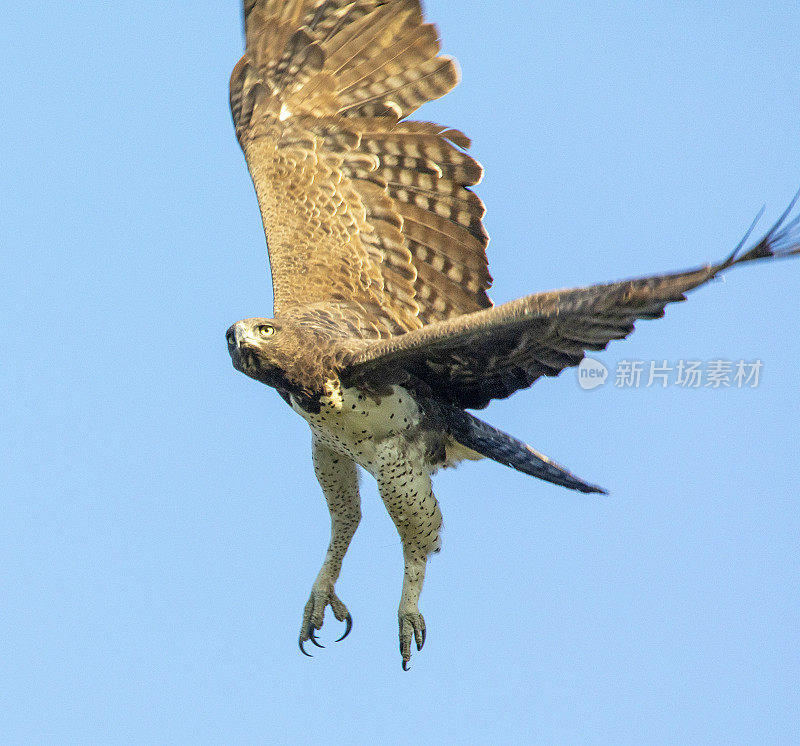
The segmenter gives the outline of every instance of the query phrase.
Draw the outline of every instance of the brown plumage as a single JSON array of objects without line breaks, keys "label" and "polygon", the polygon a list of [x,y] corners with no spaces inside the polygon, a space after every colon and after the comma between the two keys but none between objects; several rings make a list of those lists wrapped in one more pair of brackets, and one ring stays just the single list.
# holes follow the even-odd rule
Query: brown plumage
[{"label": "brown plumage", "polygon": [[486,291],[490,284],[485,249],[488,239],[481,223],[483,204],[469,188],[481,179],[482,169],[465,151],[470,142],[462,133],[427,123],[399,121],[426,101],[443,95],[457,83],[455,61],[438,55],[439,43],[434,27],[423,23],[418,0],[344,2],[295,1],[245,4],[247,50],[231,76],[231,107],[239,141],[247,159],[260,204],[270,251],[276,315],[293,305],[321,302],[359,303],[367,312],[375,335],[386,336],[490,306]]},{"label": "brown plumage", "polygon": [[236,323],[227,332],[234,367],[275,389],[311,425],[315,468],[332,516],[331,544],[303,615],[299,644],[314,643],[328,605],[350,631],[352,617],[333,590],[344,555],[360,518],[355,463],[372,473],[402,540],[405,563],[403,590],[398,614],[402,660],[405,669],[413,640],[421,649],[426,627],[417,605],[429,553],[438,550],[441,515],[430,485],[430,472],[465,458],[487,457],[556,484],[585,492],[602,491],[510,436],[466,413],[579,363],[586,350],[598,350],[632,332],[635,320],[662,317],[666,305],[736,264],[800,253],[798,219],[787,221],[792,206],[759,242],[719,263],[684,272],[589,287],[541,293],[492,308],[482,202],[470,189],[481,180],[482,168],[467,152],[470,140],[458,130],[407,119],[419,106],[450,91],[459,77],[453,60],[441,54],[436,28],[424,22],[418,0],[244,0],[246,51],[231,75],[230,100],[234,123],[256,190],[268,243],[275,301],[274,319],[255,318]]}]

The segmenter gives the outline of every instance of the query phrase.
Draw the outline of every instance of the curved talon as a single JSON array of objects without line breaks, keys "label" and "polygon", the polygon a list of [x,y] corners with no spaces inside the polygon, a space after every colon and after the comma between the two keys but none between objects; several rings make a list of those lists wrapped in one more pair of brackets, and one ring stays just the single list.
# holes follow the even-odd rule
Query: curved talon
[{"label": "curved talon", "polygon": [[403,660],[402,663],[402,669],[407,672],[408,671],[410,670],[408,666],[409,662],[408,660]]},{"label": "curved talon", "polygon": [[424,626],[421,632],[421,640],[417,645],[417,650],[420,651],[424,645],[425,644],[426,636],[426,629]]},{"label": "curved talon", "polygon": [[349,612],[344,621],[346,622],[346,628],[344,632],[341,637],[334,642],[339,642],[343,640],[348,636],[352,629],[352,618]]},{"label": "curved talon", "polygon": [[332,587],[318,587],[319,583],[315,583],[308,601],[304,609],[299,638],[299,647],[302,653],[309,657],[313,657],[304,647],[305,643],[309,642],[314,646],[321,649],[326,647],[318,641],[317,633],[323,625],[323,619],[326,607],[330,606],[337,620],[346,622],[344,632],[336,642],[343,640],[350,632],[352,628],[352,618],[346,607],[333,592]]}]

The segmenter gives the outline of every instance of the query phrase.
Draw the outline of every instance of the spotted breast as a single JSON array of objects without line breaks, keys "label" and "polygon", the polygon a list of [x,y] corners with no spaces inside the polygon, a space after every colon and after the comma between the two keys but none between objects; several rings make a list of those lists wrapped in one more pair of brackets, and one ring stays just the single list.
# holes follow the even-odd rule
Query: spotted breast
[{"label": "spotted breast", "polygon": [[409,392],[401,386],[392,386],[386,395],[374,396],[354,387],[341,389],[341,393],[326,395],[320,398],[319,412],[311,412],[303,408],[295,397],[290,397],[291,407],[308,422],[315,437],[323,444],[333,450],[352,459],[370,473],[375,474],[378,447],[387,441],[398,440],[398,445],[408,442],[424,428],[425,417],[418,404]]}]

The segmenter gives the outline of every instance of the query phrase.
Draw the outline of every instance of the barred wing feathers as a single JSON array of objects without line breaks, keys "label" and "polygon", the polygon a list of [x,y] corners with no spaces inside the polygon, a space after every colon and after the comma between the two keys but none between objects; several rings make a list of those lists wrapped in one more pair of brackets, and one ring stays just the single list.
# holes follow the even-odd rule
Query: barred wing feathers
[{"label": "barred wing feathers", "polygon": [[231,110],[239,139],[255,186],[269,247],[276,315],[292,307],[321,303],[342,303],[360,309],[373,326],[369,336],[388,336],[491,306],[486,291],[491,284],[485,252],[488,240],[481,221],[485,210],[479,198],[467,188],[479,182],[483,169],[465,152],[470,140],[456,130],[404,119],[426,101],[445,95],[458,81],[454,60],[440,55],[436,28],[423,22],[419,0],[245,0],[246,53],[233,70],[231,81]]},{"label": "barred wing feathers", "polygon": [[786,212],[762,239],[744,252],[740,250],[747,236],[732,254],[722,262],[688,271],[588,287],[539,293],[455,319],[437,323],[392,339],[370,342],[352,355],[341,376],[346,383],[374,381],[389,382],[411,375],[424,382],[441,398],[460,407],[483,408],[493,399],[507,397],[519,389],[528,387],[541,376],[555,376],[568,367],[578,365],[587,350],[603,350],[611,340],[626,338],[633,330],[635,320],[661,318],[667,303],[685,300],[685,293],[702,285],[732,266],[756,260],[778,258],[800,254],[800,216],[784,223],[799,196],[795,197]]}]

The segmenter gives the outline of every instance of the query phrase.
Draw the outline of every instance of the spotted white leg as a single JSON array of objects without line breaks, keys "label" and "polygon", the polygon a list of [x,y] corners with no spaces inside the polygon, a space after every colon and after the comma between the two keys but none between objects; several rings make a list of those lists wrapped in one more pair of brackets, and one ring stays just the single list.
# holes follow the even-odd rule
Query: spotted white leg
[{"label": "spotted white leg", "polygon": [[324,562],[312,587],[310,597],[305,607],[299,638],[299,648],[306,655],[310,655],[304,650],[303,643],[309,640],[318,647],[322,647],[315,638],[315,631],[322,627],[326,607],[330,606],[336,619],[346,622],[345,632],[337,641],[344,639],[352,629],[352,618],[347,608],[335,594],[334,587],[339,576],[343,559],[361,518],[357,471],[355,463],[348,457],[331,450],[314,437],[312,443],[312,455],[315,472],[327,502],[331,517],[331,537]]},{"label": "spotted white leg", "polygon": [[378,447],[376,475],[381,496],[401,538],[404,558],[404,574],[402,592],[398,612],[400,649],[403,669],[408,671],[408,662],[411,656],[411,642],[413,637],[418,651],[422,649],[426,636],[425,622],[417,606],[424,582],[427,557],[440,549],[439,532],[443,522],[438,503],[432,492],[430,476],[422,458],[410,458],[406,452],[407,442],[392,438],[386,440]]}]

